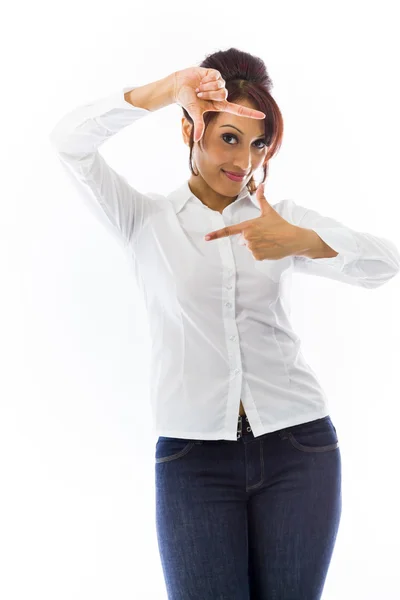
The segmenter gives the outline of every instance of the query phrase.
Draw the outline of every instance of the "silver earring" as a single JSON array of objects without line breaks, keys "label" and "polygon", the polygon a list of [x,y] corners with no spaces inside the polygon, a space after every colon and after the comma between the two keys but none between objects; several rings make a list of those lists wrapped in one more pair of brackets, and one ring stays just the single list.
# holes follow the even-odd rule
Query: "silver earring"
[{"label": "silver earring", "polygon": [[[196,166],[192,158],[192,167],[194,172],[196,170]],[[195,173],[197,175],[200,173],[197,173],[199,172]]]}]

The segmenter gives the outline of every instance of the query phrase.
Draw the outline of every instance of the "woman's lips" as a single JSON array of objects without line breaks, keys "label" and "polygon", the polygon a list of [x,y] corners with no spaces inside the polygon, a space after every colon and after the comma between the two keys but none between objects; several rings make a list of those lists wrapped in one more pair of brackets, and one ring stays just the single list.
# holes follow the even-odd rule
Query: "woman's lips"
[{"label": "woman's lips", "polygon": [[234,181],[239,182],[244,180],[245,176],[238,176],[226,171],[222,170],[228,178]]}]

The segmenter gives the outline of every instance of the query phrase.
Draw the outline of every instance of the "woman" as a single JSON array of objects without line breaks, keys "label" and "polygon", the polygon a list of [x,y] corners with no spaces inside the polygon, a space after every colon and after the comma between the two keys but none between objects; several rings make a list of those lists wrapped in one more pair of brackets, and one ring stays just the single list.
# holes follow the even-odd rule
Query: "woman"
[{"label": "woman", "polygon": [[[263,60],[233,48],[209,55],[198,67],[188,68],[143,86],[130,86],[110,96],[78,108],[61,119],[50,136],[61,162],[90,196],[91,208],[106,216],[134,262],[136,279],[146,302],[152,339],[151,370],[151,403],[158,440],[155,453],[156,525],[161,560],[169,599],[234,600],[315,600],[321,597],[338,530],[341,513],[341,459],[336,430],[330,418],[327,399],[315,375],[301,353],[301,342],[289,323],[288,294],[292,271],[300,271],[367,288],[379,287],[399,272],[400,256],[393,242],[349,229],[337,221],[285,199],[271,207],[254,177],[257,172],[266,180],[269,159],[279,150],[283,134],[283,117],[270,92],[272,85]],[[110,137],[133,122],[173,102],[182,107],[182,136],[190,151],[190,178],[167,196],[139,192],[107,164],[97,149]],[[161,147],[164,153],[165,138],[160,135]]]}]

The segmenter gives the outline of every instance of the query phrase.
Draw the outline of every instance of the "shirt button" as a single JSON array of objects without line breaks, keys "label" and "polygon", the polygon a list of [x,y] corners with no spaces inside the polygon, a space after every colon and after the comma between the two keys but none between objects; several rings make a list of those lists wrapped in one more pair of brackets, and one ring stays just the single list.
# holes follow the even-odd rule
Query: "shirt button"
[{"label": "shirt button", "polygon": [[232,341],[233,341],[237,338],[235,337],[237,336],[233,335],[228,338]]},{"label": "shirt button", "polygon": [[229,308],[233,305],[229,302],[228,301],[225,305]]},{"label": "shirt button", "polygon": [[232,285],[227,285],[226,288],[228,289],[232,289]]},{"label": "shirt button", "polygon": [[240,370],[239,369],[235,369],[234,372],[235,374],[239,374],[240,372]]}]

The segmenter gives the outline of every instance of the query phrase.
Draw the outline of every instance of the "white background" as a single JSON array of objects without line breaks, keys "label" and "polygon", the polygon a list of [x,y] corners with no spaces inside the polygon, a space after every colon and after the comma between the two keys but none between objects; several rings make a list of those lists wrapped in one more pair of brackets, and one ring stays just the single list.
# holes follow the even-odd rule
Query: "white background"
[{"label": "white background", "polygon": [[[145,308],[135,286],[127,256],[106,229],[91,214],[63,172],[47,136],[65,112],[131,85],[144,85],[174,71],[199,64],[207,54],[233,46],[263,58],[274,85],[272,92],[284,116],[285,132],[282,148],[272,161],[264,195],[272,205],[285,197],[336,219],[354,229],[389,238],[399,246],[399,111],[398,58],[400,50],[395,2],[265,2],[136,3],[131,1],[49,3],[43,1],[9,5],[2,21],[1,132],[2,184],[0,232],[1,287],[0,544],[0,596],[5,600],[167,599],[155,531],[154,470],[155,438],[151,431],[148,382],[149,342]],[[303,341],[303,351],[330,398],[332,420],[337,429],[343,464],[343,512],[337,541],[322,600],[400,598],[398,579],[399,499],[399,335],[400,277],[396,277],[378,289],[369,290],[322,278],[297,274],[293,275],[292,324]],[[181,107],[172,104],[128,127],[104,144],[100,152],[138,191],[167,193],[189,178],[188,150],[181,137]]]}]

